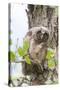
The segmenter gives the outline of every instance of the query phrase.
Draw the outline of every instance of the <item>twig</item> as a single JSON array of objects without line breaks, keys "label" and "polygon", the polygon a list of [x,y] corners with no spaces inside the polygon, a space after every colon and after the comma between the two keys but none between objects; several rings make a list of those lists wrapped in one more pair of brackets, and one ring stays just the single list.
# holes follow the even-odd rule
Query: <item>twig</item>
[{"label": "twig", "polygon": [[16,61],[13,63],[22,63],[26,61],[24,61]]}]

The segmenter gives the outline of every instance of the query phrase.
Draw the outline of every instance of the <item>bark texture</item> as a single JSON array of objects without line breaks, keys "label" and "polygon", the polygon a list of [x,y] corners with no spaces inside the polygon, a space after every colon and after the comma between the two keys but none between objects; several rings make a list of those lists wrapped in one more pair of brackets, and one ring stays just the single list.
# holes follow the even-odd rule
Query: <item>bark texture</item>
[{"label": "bark texture", "polygon": [[29,29],[33,27],[40,26],[40,25],[46,27],[47,27],[50,32],[50,40],[49,43],[50,41],[49,46],[53,48],[57,46],[58,44],[58,7],[56,6],[52,6],[38,5],[33,5],[29,4],[28,7],[27,13],[28,19]]},{"label": "bark texture", "polygon": [[[48,47],[50,47],[54,49],[56,49],[56,57],[55,57],[58,61],[58,7],[56,6],[51,6],[39,5],[35,5],[29,4],[28,6],[28,10],[26,10],[27,15],[28,19],[28,21],[29,29],[33,27],[41,26],[45,27],[49,30],[50,34],[49,40]],[[54,81],[54,80],[57,76],[57,72],[55,68],[53,71],[52,71],[48,69],[47,64],[47,62],[44,62],[40,65],[32,63],[32,65],[27,65],[25,62],[23,65],[23,71],[26,76],[27,74],[31,75],[32,81],[32,85],[45,84],[46,80],[50,78],[50,80]],[[51,74],[51,76],[48,75]],[[45,68],[46,66],[47,68]]]}]

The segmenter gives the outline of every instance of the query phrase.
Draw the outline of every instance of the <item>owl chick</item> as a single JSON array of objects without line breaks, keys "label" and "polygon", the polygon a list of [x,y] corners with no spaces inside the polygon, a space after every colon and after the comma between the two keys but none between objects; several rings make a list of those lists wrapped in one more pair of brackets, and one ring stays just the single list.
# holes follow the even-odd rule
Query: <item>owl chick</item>
[{"label": "owl chick", "polygon": [[38,64],[42,63],[42,62],[45,58],[47,50],[47,44],[49,36],[49,32],[47,28],[41,26],[39,27],[35,27],[31,28],[25,37],[25,39],[29,41],[30,44],[29,53],[31,60],[33,63],[38,63]]}]

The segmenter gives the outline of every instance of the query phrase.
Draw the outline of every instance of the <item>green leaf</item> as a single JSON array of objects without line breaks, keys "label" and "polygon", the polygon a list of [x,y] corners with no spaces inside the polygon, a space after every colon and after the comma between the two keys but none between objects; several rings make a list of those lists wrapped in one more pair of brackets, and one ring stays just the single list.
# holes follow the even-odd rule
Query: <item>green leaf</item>
[{"label": "green leaf", "polygon": [[55,60],[54,59],[50,59],[49,61],[48,59],[48,65],[49,69],[54,69],[55,67]]},{"label": "green leaf", "polygon": [[29,48],[29,42],[26,40],[24,40],[23,45],[23,49],[26,54]]},{"label": "green leaf", "polygon": [[54,51],[52,49],[48,49],[46,57],[47,60],[48,58],[48,60],[52,58],[53,56],[54,58]]},{"label": "green leaf", "polygon": [[31,64],[31,61],[28,54],[26,57],[25,55],[25,59],[27,64]]},{"label": "green leaf", "polygon": [[10,61],[13,62],[15,61],[16,57],[15,53],[12,51],[9,52],[10,56]]},{"label": "green leaf", "polygon": [[18,48],[18,52],[19,56],[23,56],[22,57],[24,56],[24,52],[22,48],[20,48],[22,47]]},{"label": "green leaf", "polygon": [[18,54],[23,57],[23,56],[27,55],[29,47],[29,43],[26,39],[23,43],[23,48],[19,47],[21,48],[18,48]]}]

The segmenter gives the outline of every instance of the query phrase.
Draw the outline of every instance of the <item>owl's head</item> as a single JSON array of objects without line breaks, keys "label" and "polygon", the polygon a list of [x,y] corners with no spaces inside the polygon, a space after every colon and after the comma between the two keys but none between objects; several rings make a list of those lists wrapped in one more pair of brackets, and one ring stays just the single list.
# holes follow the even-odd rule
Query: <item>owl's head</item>
[{"label": "owl's head", "polygon": [[47,42],[49,38],[49,34],[50,34],[48,29],[44,27],[40,26],[41,27],[34,27],[30,29],[30,32],[32,32],[32,37],[37,44],[44,43],[46,43]]}]

